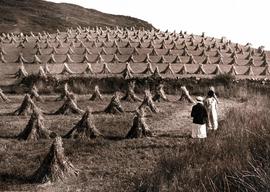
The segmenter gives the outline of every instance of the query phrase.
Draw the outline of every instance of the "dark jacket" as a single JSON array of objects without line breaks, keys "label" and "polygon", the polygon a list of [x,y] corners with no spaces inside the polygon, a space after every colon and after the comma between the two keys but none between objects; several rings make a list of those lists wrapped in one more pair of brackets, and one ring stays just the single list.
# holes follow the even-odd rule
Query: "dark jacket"
[{"label": "dark jacket", "polygon": [[198,103],[192,107],[191,117],[193,117],[193,123],[197,124],[201,124],[201,125],[206,123],[207,117],[207,112],[203,104],[202,103]]}]

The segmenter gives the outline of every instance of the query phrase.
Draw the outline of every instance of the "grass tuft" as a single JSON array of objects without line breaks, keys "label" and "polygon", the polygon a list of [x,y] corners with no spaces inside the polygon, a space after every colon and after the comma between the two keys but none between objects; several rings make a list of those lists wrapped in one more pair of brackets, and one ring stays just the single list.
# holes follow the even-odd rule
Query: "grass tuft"
[{"label": "grass tuft", "polygon": [[258,97],[250,101],[242,108],[236,108],[232,109],[227,113],[226,117],[220,124],[220,128],[217,132],[211,133],[206,140],[190,140],[180,149],[170,150],[162,156],[153,172],[135,179],[136,191],[145,192],[172,191],[223,191],[227,192],[232,191],[250,191],[257,192],[270,190],[270,133],[269,110],[270,106],[267,98],[263,97]]}]

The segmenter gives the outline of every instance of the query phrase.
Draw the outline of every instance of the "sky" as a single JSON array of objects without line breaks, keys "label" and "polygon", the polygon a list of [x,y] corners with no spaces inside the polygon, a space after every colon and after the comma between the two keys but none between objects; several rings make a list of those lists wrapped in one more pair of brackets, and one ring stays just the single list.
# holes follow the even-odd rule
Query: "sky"
[{"label": "sky", "polygon": [[234,42],[245,44],[249,42],[255,47],[263,45],[270,51],[270,21],[268,24],[268,19],[270,19],[270,0],[165,0],[135,0],[137,1],[126,0],[48,0],[58,3],[62,2],[75,4],[107,13],[130,16],[144,20],[150,23],[155,27],[165,31],[166,30],[172,31],[176,30],[177,32],[184,31],[195,34],[201,34],[203,31],[208,36],[219,38],[224,36],[233,41]]}]

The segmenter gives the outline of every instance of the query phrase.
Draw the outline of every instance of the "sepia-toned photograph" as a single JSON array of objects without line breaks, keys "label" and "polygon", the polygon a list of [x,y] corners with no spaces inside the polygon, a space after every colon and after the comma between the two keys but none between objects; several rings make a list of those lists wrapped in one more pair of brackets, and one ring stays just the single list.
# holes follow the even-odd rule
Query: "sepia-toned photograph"
[{"label": "sepia-toned photograph", "polygon": [[0,191],[60,192],[270,192],[270,50],[270,29],[268,22],[270,15],[268,0],[167,0],[136,0],[0,0]]}]

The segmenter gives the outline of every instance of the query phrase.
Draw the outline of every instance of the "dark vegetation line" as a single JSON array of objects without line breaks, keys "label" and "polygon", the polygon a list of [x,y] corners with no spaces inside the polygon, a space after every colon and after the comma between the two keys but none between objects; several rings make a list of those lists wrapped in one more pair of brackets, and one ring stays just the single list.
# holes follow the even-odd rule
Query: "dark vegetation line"
[{"label": "dark vegetation line", "polygon": [[35,84],[41,94],[53,94],[61,92],[63,87],[66,82],[75,94],[88,94],[92,89],[93,91],[95,85],[99,86],[103,93],[107,93],[110,94],[116,91],[126,91],[129,81],[135,81],[136,86],[134,91],[137,93],[143,93],[146,88],[150,88],[152,91],[158,84],[162,83],[167,94],[181,94],[181,86],[186,86],[191,95],[204,95],[208,90],[210,86],[214,86],[219,97],[228,98],[234,97],[239,99],[241,94],[241,98],[248,99],[249,95],[260,94],[267,94],[270,90],[270,81],[254,80],[247,79],[237,80],[234,76],[227,74],[220,74],[222,75],[217,75],[211,79],[205,78],[199,79],[195,77],[185,78],[180,79],[164,78],[154,79],[150,77],[139,77],[126,80],[121,77],[106,77],[102,78],[90,77],[80,77],[56,78],[52,76],[45,79],[41,78],[36,75],[29,75],[17,84],[1,87],[6,93],[22,94],[27,92],[29,87]]}]

